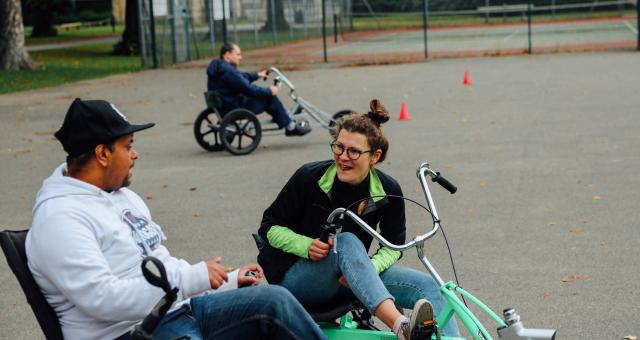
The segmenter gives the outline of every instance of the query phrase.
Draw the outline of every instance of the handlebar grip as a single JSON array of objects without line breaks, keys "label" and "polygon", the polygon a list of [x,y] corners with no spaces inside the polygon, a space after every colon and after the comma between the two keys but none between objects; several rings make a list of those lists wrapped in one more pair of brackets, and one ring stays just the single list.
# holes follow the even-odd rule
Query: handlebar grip
[{"label": "handlebar grip", "polygon": [[440,172],[436,172],[436,176],[432,178],[432,182],[436,182],[452,194],[453,194],[457,191],[457,187],[451,183],[446,179],[440,175]]},{"label": "handlebar grip", "polygon": [[325,242],[323,243],[328,243],[328,240],[330,235],[330,231],[328,229],[324,229],[323,227],[323,230],[320,236],[320,241]]},{"label": "handlebar grip", "polygon": [[148,339],[152,339],[152,335],[158,325],[170,308],[177,297],[177,290],[175,287],[174,290],[168,293],[156,304],[152,310],[144,319],[141,324],[137,325],[131,335],[132,339],[137,340]]}]

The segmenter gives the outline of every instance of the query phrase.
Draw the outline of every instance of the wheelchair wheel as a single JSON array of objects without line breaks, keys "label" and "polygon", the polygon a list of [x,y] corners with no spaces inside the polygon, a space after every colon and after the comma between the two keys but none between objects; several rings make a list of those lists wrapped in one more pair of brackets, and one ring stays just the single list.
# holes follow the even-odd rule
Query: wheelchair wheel
[{"label": "wheelchair wheel", "polygon": [[224,150],[224,146],[220,142],[219,134],[218,133],[220,125],[217,113],[210,108],[207,108],[200,113],[197,117],[194,124],[194,135],[197,142],[204,149],[211,152]]},{"label": "wheelchair wheel", "polygon": [[254,113],[245,109],[240,108],[231,111],[226,114],[222,120],[220,126],[220,140],[225,149],[234,155],[245,155],[250,153],[256,149],[260,141],[262,132],[260,122]]},{"label": "wheelchair wheel", "polygon": [[330,122],[329,126],[332,127],[336,125],[335,123],[340,119],[341,119],[344,117],[345,117],[353,112],[352,110],[341,110],[337,112],[332,116],[333,121]]}]

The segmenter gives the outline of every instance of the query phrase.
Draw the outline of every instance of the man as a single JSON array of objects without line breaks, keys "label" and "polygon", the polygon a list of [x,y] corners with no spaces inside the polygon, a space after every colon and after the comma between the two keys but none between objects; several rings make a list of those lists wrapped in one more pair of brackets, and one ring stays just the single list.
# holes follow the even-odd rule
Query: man
[{"label": "man", "polygon": [[241,107],[258,114],[265,111],[272,116],[278,127],[285,128],[285,136],[301,136],[311,132],[310,127],[302,122],[298,124],[290,118],[281,102],[277,96],[279,90],[278,86],[261,87],[251,83],[260,78],[266,79],[268,75],[268,70],[262,70],[256,73],[241,72],[237,69],[242,59],[241,48],[234,44],[224,44],[220,51],[220,59],[214,59],[207,68],[207,87],[209,91],[217,91],[221,96],[223,103],[223,114],[233,109]]},{"label": "man", "polygon": [[[276,286],[257,286],[264,272],[258,264],[250,264],[228,274],[219,257],[193,265],[172,256],[162,243],[166,238],[159,225],[154,222],[148,208],[139,196],[127,188],[132,179],[131,169],[139,156],[133,146],[133,133],[149,128],[155,124],[132,125],[114,105],[102,100],[75,100],[70,106],[62,125],[55,135],[68,154],[67,158],[42,185],[34,205],[32,226],[26,241],[28,265],[37,283],[59,318],[64,337],[70,339],[126,339],[131,329],[144,318],[163,295],[162,290],[147,283],[142,274],[140,264],[144,256],[153,255],[164,263],[171,286],[179,288],[177,302],[155,331],[154,336],[163,339],[171,339],[187,335],[194,339],[239,338],[323,339],[324,335],[303,308],[287,290]],[[250,271],[256,273],[255,277],[244,275]],[[235,287],[256,286],[240,289]]]}]

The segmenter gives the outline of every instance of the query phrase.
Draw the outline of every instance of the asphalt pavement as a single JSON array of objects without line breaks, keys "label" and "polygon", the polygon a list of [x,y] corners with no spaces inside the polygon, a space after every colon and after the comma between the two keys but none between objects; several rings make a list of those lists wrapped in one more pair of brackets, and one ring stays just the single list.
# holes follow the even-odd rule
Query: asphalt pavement
[{"label": "asphalt pavement", "polygon": [[[383,128],[391,143],[389,157],[379,168],[398,179],[406,196],[425,202],[414,173],[419,163],[427,161],[460,189],[453,195],[432,185],[436,205],[451,247],[461,285],[499,313],[506,307],[516,307],[526,326],[558,328],[558,339],[621,339],[628,335],[640,336],[639,234],[640,162],[638,68],[638,53],[632,51],[469,59],[440,59],[424,63],[356,68],[313,68],[289,73],[301,96],[330,113],[346,108],[366,112],[370,98],[381,98],[393,117]],[[303,163],[330,157],[328,132],[318,127],[306,137],[265,136],[256,152],[246,156],[233,156],[225,152],[209,153],[199,148],[193,137],[193,120],[204,107],[205,69],[199,68],[154,70],[114,76],[57,87],[0,96],[0,193],[1,229],[28,228],[35,195],[43,180],[66,156],[53,136],[73,98],[111,100],[133,122],[156,122],[156,127],[135,135],[135,145],[141,156],[134,169],[133,189],[144,198],[168,237],[167,245],[174,255],[194,262],[222,255],[225,264],[236,266],[255,261],[257,251],[249,234],[257,230],[264,209],[270,204],[293,171]],[[43,337],[17,282],[4,260],[0,260],[0,339],[34,339]],[[430,241],[427,254],[445,280],[454,278],[441,234]],[[408,206],[409,236],[424,232],[428,219],[418,207]],[[406,253],[401,261],[405,265],[420,269],[415,253]],[[406,103],[410,119],[400,122],[398,115],[402,101]],[[473,84],[462,85],[463,74],[468,69]]]}]

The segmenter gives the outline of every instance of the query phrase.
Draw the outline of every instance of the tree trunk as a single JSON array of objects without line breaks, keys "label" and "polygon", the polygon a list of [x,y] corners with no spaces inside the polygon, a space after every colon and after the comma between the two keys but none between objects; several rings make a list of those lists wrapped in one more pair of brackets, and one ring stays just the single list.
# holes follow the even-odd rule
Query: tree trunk
[{"label": "tree trunk", "polygon": [[[265,32],[269,32],[273,30],[274,21],[274,17],[272,9],[273,7],[275,10],[275,27],[277,31],[288,30],[289,26],[285,18],[284,11],[284,7],[283,0],[267,0],[267,5],[266,10],[267,16],[267,20],[261,31]],[[276,2],[272,6],[272,1]]]},{"label": "tree trunk", "polygon": [[114,54],[125,55],[129,55],[138,54],[140,50],[140,43],[139,34],[140,30],[139,21],[139,13],[137,0],[126,0],[125,17],[125,29],[122,35],[122,40],[114,46]]},{"label": "tree trunk", "polygon": [[32,69],[40,68],[37,64],[32,61],[28,54],[25,46],[23,20],[22,16],[20,0],[0,0],[0,69],[5,70]]}]

